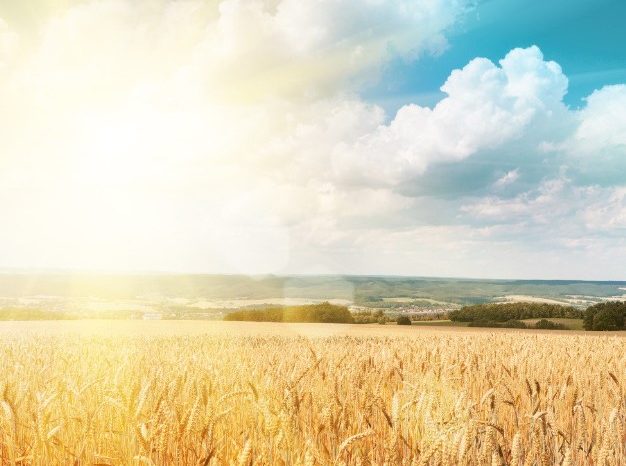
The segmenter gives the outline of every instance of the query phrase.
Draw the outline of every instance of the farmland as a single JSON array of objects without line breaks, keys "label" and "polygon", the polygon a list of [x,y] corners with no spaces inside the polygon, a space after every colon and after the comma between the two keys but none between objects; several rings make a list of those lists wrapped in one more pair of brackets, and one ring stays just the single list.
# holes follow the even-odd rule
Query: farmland
[{"label": "farmland", "polygon": [[221,320],[228,311],[261,308],[271,306],[292,306],[314,304],[327,301],[333,304],[349,306],[353,311],[381,310],[392,313],[403,312],[421,313],[448,312],[466,305],[500,302],[549,302],[583,309],[590,305],[611,300],[626,300],[624,292],[626,282],[552,281],[532,280],[485,280],[453,278],[360,276],[287,276],[199,275],[118,275],[55,273],[38,274],[0,273],[0,320],[6,313],[39,318],[42,312],[50,318],[131,318],[146,312],[159,312],[168,318],[185,319],[208,319]]},{"label": "farmland", "polygon": [[365,325],[251,323],[243,322],[39,321],[0,323],[0,369],[3,373],[0,407],[0,460],[2,464],[54,465],[59,464],[209,464],[213,465],[292,464],[459,464],[542,465],[625,464],[626,339],[618,333],[595,334],[488,329],[410,327]]}]

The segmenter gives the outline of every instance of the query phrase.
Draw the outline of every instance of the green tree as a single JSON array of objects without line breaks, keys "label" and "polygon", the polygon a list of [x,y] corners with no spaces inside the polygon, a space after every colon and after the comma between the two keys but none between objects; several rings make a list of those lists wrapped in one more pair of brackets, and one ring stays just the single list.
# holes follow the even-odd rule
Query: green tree
[{"label": "green tree", "polygon": [[354,318],[346,306],[341,306],[333,305],[327,302],[311,305],[278,307],[272,308],[234,311],[229,313],[224,316],[224,320],[231,321],[258,321],[281,322],[311,322],[334,323],[354,323]]},{"label": "green tree", "polygon": [[538,329],[546,329],[551,330],[564,329],[568,329],[565,325],[548,320],[544,319],[542,319],[535,323],[534,327]]},{"label": "green tree", "polygon": [[623,313],[616,309],[605,309],[598,312],[594,317],[593,326],[593,330],[620,330],[624,328],[624,317]]},{"label": "green tree", "polygon": [[583,312],[570,306],[559,305],[543,303],[493,303],[465,306],[458,310],[450,311],[449,316],[452,321],[470,322],[477,321],[484,321],[505,322],[511,320],[519,320],[539,318],[582,318]]},{"label": "green tree", "polygon": [[602,331],[617,330],[623,330],[625,321],[626,311],[626,302],[611,301],[597,304],[589,307],[585,312],[583,325],[586,330]]},{"label": "green tree", "polygon": [[411,325],[411,321],[409,317],[407,316],[402,315],[398,317],[396,321],[397,325]]}]

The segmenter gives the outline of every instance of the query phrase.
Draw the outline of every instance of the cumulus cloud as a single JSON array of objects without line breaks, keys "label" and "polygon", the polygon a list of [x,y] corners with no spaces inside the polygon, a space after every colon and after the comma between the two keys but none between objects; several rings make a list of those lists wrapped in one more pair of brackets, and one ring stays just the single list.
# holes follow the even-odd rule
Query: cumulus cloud
[{"label": "cumulus cloud", "polygon": [[476,217],[504,223],[509,222],[514,219],[525,222],[533,222],[546,223],[554,219],[557,214],[572,209],[571,203],[563,201],[562,195],[567,187],[567,181],[563,179],[552,179],[544,182],[538,187],[529,192],[525,192],[513,198],[503,198],[495,196],[491,196],[461,207],[461,211]]},{"label": "cumulus cloud", "polygon": [[433,163],[462,160],[482,150],[494,149],[507,142],[521,138],[535,119],[563,110],[562,98],[567,88],[567,79],[557,63],[544,60],[540,49],[534,46],[526,49],[514,49],[501,60],[499,67],[485,58],[476,58],[460,70],[454,70],[441,89],[447,96],[432,109],[412,104],[402,107],[388,125],[380,125],[375,132],[364,135],[352,144],[340,146],[335,152],[335,168],[343,177],[360,176],[368,183],[386,183],[392,185],[421,174]]},{"label": "cumulus cloud", "polygon": [[591,157],[606,154],[607,152],[619,150],[622,155],[626,155],[626,111],[626,84],[607,86],[593,92],[586,100],[586,105],[579,113],[580,123],[573,136],[568,148],[573,153],[586,155]]},{"label": "cumulus cloud", "polygon": [[[458,0],[381,1],[329,0],[306,2],[296,0],[152,1],[105,0],[83,2],[41,20],[36,32],[20,31],[0,19],[0,212],[4,218],[0,237],[0,266],[92,267],[191,271],[274,272],[317,270],[360,273],[474,274],[480,269],[507,276],[533,270],[543,253],[584,246],[584,254],[573,255],[568,267],[598,257],[626,257],[616,233],[624,229],[624,181],[616,178],[624,159],[626,89],[621,85],[596,90],[582,110],[571,110],[562,103],[568,81],[558,64],[545,58],[538,47],[511,50],[498,64],[481,57],[452,72],[441,88],[446,96],[431,109],[407,102],[394,116],[358,95],[364,81],[377,78],[377,70],[391,58],[416,59],[423,53],[439,53],[446,48],[445,34],[465,12],[469,2]],[[615,177],[603,185],[591,166]],[[530,258],[523,269],[513,270],[507,262],[521,263]],[[562,269],[554,258],[551,273]],[[550,243],[537,239],[549,231]]]},{"label": "cumulus cloud", "polygon": [[[245,271],[246,256],[253,271],[279,271],[288,266],[289,235],[305,222],[302,235],[336,229],[325,241],[344,235],[340,230],[368,218],[390,219],[413,201],[390,191],[365,188],[355,192],[335,186],[328,157],[336,145],[372,131],[385,120],[382,110],[358,99],[359,83],[376,75],[377,68],[391,58],[415,59],[422,53],[439,53],[445,46],[444,32],[463,14],[469,2],[457,0],[400,1],[365,1],[225,0],[220,2],[155,0],[105,0],[82,2],[39,18],[39,30],[21,30],[26,46],[16,53],[18,36],[7,22],[0,21],[0,203],[4,220],[0,248],[5,265],[103,267]],[[229,250],[241,251],[237,257],[222,253]],[[154,250],[168,251],[155,257]]]},{"label": "cumulus cloud", "polygon": [[467,8],[469,2],[462,0],[443,0],[408,2],[401,0],[378,1],[324,0],[317,2],[304,2],[297,0],[268,1],[264,0],[224,0],[219,7],[219,18],[216,24],[215,35],[208,37],[202,50],[212,63],[217,61],[220,67],[227,71],[226,81],[219,84],[228,84],[229,74],[240,72],[243,66],[248,75],[256,75],[255,90],[268,83],[274,90],[279,82],[283,91],[293,93],[307,93],[334,90],[346,80],[365,70],[370,73],[382,62],[392,57],[415,57],[424,52],[438,53],[445,45],[445,32]]},{"label": "cumulus cloud", "polygon": [[588,204],[583,212],[583,217],[588,228],[594,230],[612,231],[618,234],[622,234],[626,228],[626,187],[620,187],[607,190],[596,196],[595,201]]},{"label": "cumulus cloud", "polygon": [[[330,49],[351,48],[353,53],[359,53],[359,47],[368,46],[369,52],[381,53],[384,48],[392,48],[401,55],[415,54],[445,40],[440,34],[455,21],[469,3],[461,1],[445,0],[409,2],[396,0],[359,2],[352,0],[323,0],[314,3],[295,0],[270,1],[262,0],[243,1],[239,0],[225,0],[219,5],[220,17],[218,25],[222,45],[235,48],[227,51],[229,56],[248,55],[259,47],[259,41],[276,40],[281,42],[286,53],[295,56],[308,56],[312,53],[326,52]],[[246,35],[241,33],[241,26],[248,26],[253,32]]]},{"label": "cumulus cloud", "polygon": [[[42,71],[53,67],[68,88],[96,87],[111,91],[131,85],[162,87],[167,80],[210,98],[247,101],[272,96],[304,96],[333,93],[358,72],[366,70],[370,73],[385,60],[399,56],[407,57],[434,50],[435,45],[444,41],[443,34],[465,10],[467,2],[463,0],[445,0],[406,2],[399,0],[378,1],[332,0],[305,2],[294,0],[224,0],[218,3],[193,0],[178,2],[167,0],[147,1],[106,0],[89,2],[74,7],[50,20],[43,29],[41,44],[32,64]],[[49,74],[42,72],[40,86],[51,82]]]}]

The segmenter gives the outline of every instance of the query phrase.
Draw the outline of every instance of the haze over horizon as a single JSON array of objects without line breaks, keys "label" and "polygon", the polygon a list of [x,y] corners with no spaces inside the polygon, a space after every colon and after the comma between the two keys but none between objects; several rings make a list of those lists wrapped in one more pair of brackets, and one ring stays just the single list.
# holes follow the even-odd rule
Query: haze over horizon
[{"label": "haze over horizon", "polygon": [[15,276],[27,276],[34,279],[54,276],[61,277],[91,278],[106,277],[208,277],[230,277],[235,278],[239,277],[254,280],[261,280],[273,278],[292,278],[313,279],[323,277],[330,277],[340,279],[362,278],[399,279],[433,281],[441,280],[448,281],[509,282],[578,282],[626,284],[626,279],[599,279],[563,278],[540,278],[517,276],[504,277],[482,276],[465,276],[443,275],[439,276],[425,275],[395,274],[382,274],[372,273],[366,274],[342,273],[258,273],[254,274],[214,272],[182,272],[151,270],[126,270],[128,271],[97,269],[34,269],[0,268],[0,275]]},{"label": "haze over horizon", "polygon": [[519,279],[626,280],[626,50],[626,32],[619,21],[626,13],[626,4],[617,0],[552,2],[529,9],[522,0],[474,1],[465,0],[369,1],[228,0],[209,2],[198,0],[39,0],[2,2],[0,11],[0,269],[187,273],[389,275]]}]

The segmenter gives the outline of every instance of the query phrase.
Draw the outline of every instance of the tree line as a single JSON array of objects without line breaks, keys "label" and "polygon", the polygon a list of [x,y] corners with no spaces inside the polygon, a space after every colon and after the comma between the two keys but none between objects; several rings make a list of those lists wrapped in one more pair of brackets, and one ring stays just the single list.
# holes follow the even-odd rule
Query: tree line
[{"label": "tree line", "polygon": [[587,308],[584,314],[583,327],[587,330],[601,331],[620,330],[626,330],[625,324],[626,310],[626,302],[620,301],[610,301],[596,304]]},{"label": "tree line", "polygon": [[601,331],[606,330],[625,330],[626,310],[626,302],[620,301],[607,301],[590,306],[585,310],[577,309],[571,306],[542,303],[504,303],[500,304],[494,303],[466,306],[458,310],[450,311],[449,316],[450,320],[458,322],[469,322],[469,326],[482,327],[499,327],[530,328],[521,320],[530,319],[543,319],[531,328],[562,328],[558,324],[545,319],[555,318],[583,319],[583,327],[587,330]]},{"label": "tree line", "polygon": [[19,307],[6,307],[0,309],[0,321],[28,321],[51,320],[70,320],[93,319],[131,319],[134,315],[133,311],[115,310],[87,311],[83,312],[56,310],[49,310],[37,308]]},{"label": "tree line", "polygon": [[224,320],[229,321],[281,322],[320,323],[354,323],[354,318],[346,306],[334,305],[327,302],[317,304],[309,305],[272,307],[263,309],[237,310],[229,313],[224,316]]},{"label": "tree line", "polygon": [[460,322],[488,321],[495,322],[504,322],[512,320],[519,320],[540,318],[570,318],[579,319],[583,318],[584,311],[575,308],[571,306],[543,303],[491,303],[468,306],[466,306],[458,310],[450,311],[449,316],[450,320]]}]

